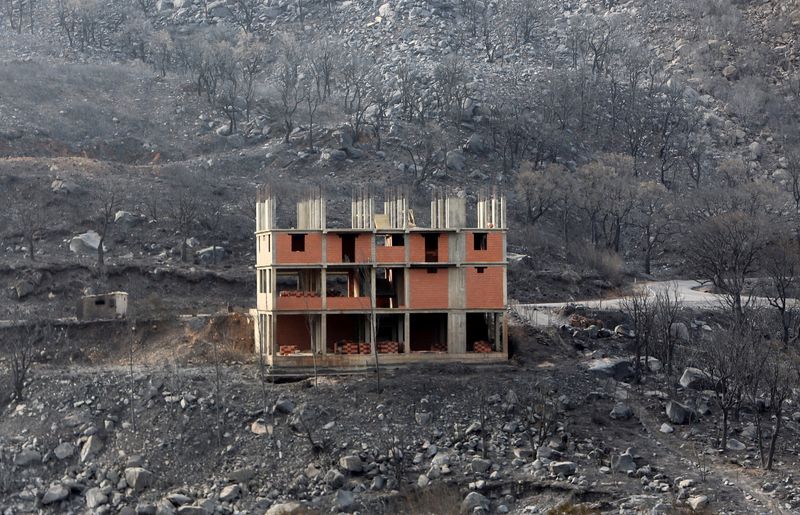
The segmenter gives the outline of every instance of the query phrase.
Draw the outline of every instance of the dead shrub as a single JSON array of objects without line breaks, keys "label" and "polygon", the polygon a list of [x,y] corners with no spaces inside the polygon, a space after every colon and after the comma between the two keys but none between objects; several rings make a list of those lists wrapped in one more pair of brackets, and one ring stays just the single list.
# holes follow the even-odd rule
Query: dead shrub
[{"label": "dead shrub", "polygon": [[404,494],[400,503],[397,507],[399,513],[405,513],[411,515],[460,515],[460,507],[462,498],[457,488],[455,487],[443,484],[435,484],[424,490],[413,490]]},{"label": "dead shrub", "polygon": [[573,263],[581,270],[583,276],[587,276],[590,272],[594,272],[600,278],[609,282],[614,285],[620,285],[624,277],[624,261],[618,254],[608,249],[596,248],[590,245],[586,245],[572,250],[571,254]]}]

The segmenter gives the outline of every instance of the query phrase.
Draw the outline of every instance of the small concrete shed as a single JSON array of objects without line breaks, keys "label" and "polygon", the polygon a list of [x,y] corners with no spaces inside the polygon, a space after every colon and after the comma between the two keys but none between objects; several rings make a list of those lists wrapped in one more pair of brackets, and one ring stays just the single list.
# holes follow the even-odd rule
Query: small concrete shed
[{"label": "small concrete shed", "polygon": [[118,291],[108,293],[84,296],[78,301],[77,308],[77,316],[78,320],[98,320],[119,318],[123,318],[126,316],[128,304],[128,293]]}]

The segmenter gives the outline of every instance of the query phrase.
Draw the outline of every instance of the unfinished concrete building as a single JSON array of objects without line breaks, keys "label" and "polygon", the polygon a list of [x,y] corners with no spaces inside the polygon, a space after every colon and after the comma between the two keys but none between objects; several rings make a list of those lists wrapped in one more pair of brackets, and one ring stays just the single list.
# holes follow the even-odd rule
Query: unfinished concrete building
[{"label": "unfinished concrete building", "polygon": [[484,362],[508,359],[506,329],[506,221],[504,197],[494,190],[478,195],[473,227],[467,227],[466,197],[436,191],[431,200],[431,227],[417,227],[404,189],[387,190],[381,214],[375,211],[375,200],[366,188],[353,193],[350,229],[326,228],[326,202],[319,189],[310,189],[296,205],[296,225],[290,229],[276,226],[276,194],[268,187],[259,188],[256,208],[257,282],[257,305],[254,314],[256,349],[272,367],[345,369],[372,366],[377,354],[380,364],[399,364],[423,361],[451,361]]}]

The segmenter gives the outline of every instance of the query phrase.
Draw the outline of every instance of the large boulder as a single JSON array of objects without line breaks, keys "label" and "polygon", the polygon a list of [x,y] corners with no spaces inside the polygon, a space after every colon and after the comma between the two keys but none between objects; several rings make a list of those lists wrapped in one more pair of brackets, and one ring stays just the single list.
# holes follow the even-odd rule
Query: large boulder
[{"label": "large boulder", "polygon": [[352,455],[340,457],[339,464],[340,468],[348,472],[355,473],[361,472],[363,469],[363,464],[359,456]]},{"label": "large boulder", "polygon": [[343,489],[338,489],[334,497],[334,505],[338,511],[343,512],[351,511],[355,502],[355,497],[353,493],[349,490]]},{"label": "large boulder", "polygon": [[459,150],[453,150],[446,153],[446,165],[448,169],[453,170],[459,172],[463,171],[465,167],[465,157],[463,151]]},{"label": "large boulder", "polygon": [[609,415],[612,419],[619,420],[628,420],[633,417],[633,412],[630,406],[624,403],[617,402]]},{"label": "large boulder", "polygon": [[272,506],[266,511],[265,515],[299,515],[306,512],[301,504],[293,501],[294,502],[288,502],[276,504]]},{"label": "large boulder", "polygon": [[10,294],[12,298],[16,298],[17,300],[21,300],[35,292],[35,286],[30,280],[26,279],[19,279],[12,284],[9,289]]},{"label": "large boulder", "polygon": [[575,474],[577,467],[576,463],[568,461],[564,461],[560,462],[550,462],[550,470],[551,474],[558,476],[570,476]]},{"label": "large boulder", "polygon": [[34,450],[30,449],[23,449],[15,456],[14,460],[14,464],[18,466],[23,467],[35,464],[40,464],[42,460],[42,457],[40,453]]},{"label": "large boulder", "polygon": [[87,490],[84,494],[87,508],[92,509],[96,508],[100,506],[108,503],[108,496],[102,492],[100,488],[94,487]]},{"label": "large boulder", "polygon": [[69,246],[71,252],[81,255],[90,255],[96,253],[100,244],[100,235],[95,231],[91,230],[76,236],[71,239]]},{"label": "large boulder", "polygon": [[613,458],[612,461],[612,465],[615,471],[620,472],[626,473],[635,471],[637,467],[633,455],[626,451],[620,455]]},{"label": "large boulder", "polygon": [[722,73],[723,77],[729,80],[735,80],[739,77],[739,72],[736,66],[729,64],[723,68]]},{"label": "large boulder", "polygon": [[490,506],[490,500],[483,495],[474,491],[467,494],[467,495],[462,502],[461,507],[461,512],[470,514],[475,512],[477,509],[488,513]]},{"label": "large boulder", "polygon": [[355,132],[353,128],[350,124],[345,124],[332,134],[338,141],[338,149],[346,151],[354,145],[355,139]]},{"label": "large boulder", "polygon": [[115,213],[114,220],[115,224],[128,225],[132,225],[138,223],[142,219],[132,213],[127,211],[120,210]]},{"label": "large boulder", "polygon": [[694,410],[682,404],[675,401],[668,401],[665,412],[671,423],[679,425],[686,424],[697,420],[697,415]]},{"label": "large boulder", "polygon": [[690,334],[688,328],[684,322],[680,322],[670,324],[670,336],[675,339],[685,341],[690,341]]},{"label": "large boulder", "polygon": [[699,390],[703,390],[712,389],[714,386],[711,376],[705,372],[697,368],[691,367],[687,367],[679,380],[679,384],[684,388]]},{"label": "large boulder", "polygon": [[67,487],[62,484],[58,483],[51,486],[48,489],[45,493],[41,501],[43,505],[47,505],[55,503],[65,499],[69,496],[70,491]]},{"label": "large boulder", "polygon": [[54,193],[63,194],[67,194],[79,192],[80,188],[78,185],[73,182],[67,181],[60,179],[55,179],[51,184],[51,189]]},{"label": "large boulder", "polygon": [[55,456],[59,460],[63,460],[71,457],[75,453],[75,448],[72,444],[68,442],[64,442],[57,446],[53,451]]},{"label": "large boulder", "polygon": [[153,474],[149,471],[141,467],[130,467],[125,469],[124,474],[129,487],[138,492],[143,490],[152,484],[153,478]]},{"label": "large boulder", "polygon": [[237,483],[232,485],[228,485],[223,488],[220,493],[219,498],[221,501],[228,502],[232,501],[236,499],[240,496],[241,492],[241,488]]},{"label": "large boulder", "polygon": [[212,246],[197,251],[195,258],[198,263],[203,264],[213,264],[222,261],[225,257],[225,249],[220,246]]},{"label": "large boulder", "polygon": [[103,447],[103,443],[101,439],[96,435],[91,435],[86,441],[81,449],[80,458],[81,463],[85,463],[90,458],[94,456],[101,451]]},{"label": "large boulder", "polygon": [[465,146],[468,151],[473,154],[478,155],[482,155],[487,151],[487,147],[486,143],[482,137],[478,133],[473,133],[469,138]]},{"label": "large boulder", "polygon": [[615,380],[625,382],[632,380],[635,376],[635,372],[630,361],[626,359],[600,358],[591,361],[589,364],[589,372],[595,374],[614,378]]}]

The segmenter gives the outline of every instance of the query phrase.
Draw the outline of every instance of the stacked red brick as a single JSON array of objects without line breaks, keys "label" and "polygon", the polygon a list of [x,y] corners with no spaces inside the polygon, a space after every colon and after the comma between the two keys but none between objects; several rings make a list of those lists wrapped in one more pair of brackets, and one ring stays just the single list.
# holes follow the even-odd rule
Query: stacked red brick
[{"label": "stacked red brick", "polygon": [[481,353],[489,353],[493,351],[491,342],[486,341],[474,341],[474,352]]},{"label": "stacked red brick", "polygon": [[279,354],[282,355],[290,355],[298,352],[297,346],[293,345],[280,345],[279,348]]},{"label": "stacked red brick", "polygon": [[284,290],[279,293],[279,297],[285,297],[283,298],[292,297],[297,297],[302,298],[307,297],[316,298],[321,296],[320,293],[308,291]]},{"label": "stacked red brick", "polygon": [[394,354],[399,353],[400,346],[400,342],[390,341],[382,341],[378,343],[378,352],[386,354]]},{"label": "stacked red brick", "polygon": [[447,346],[446,342],[437,342],[432,345],[431,350],[435,352],[447,352]]}]

